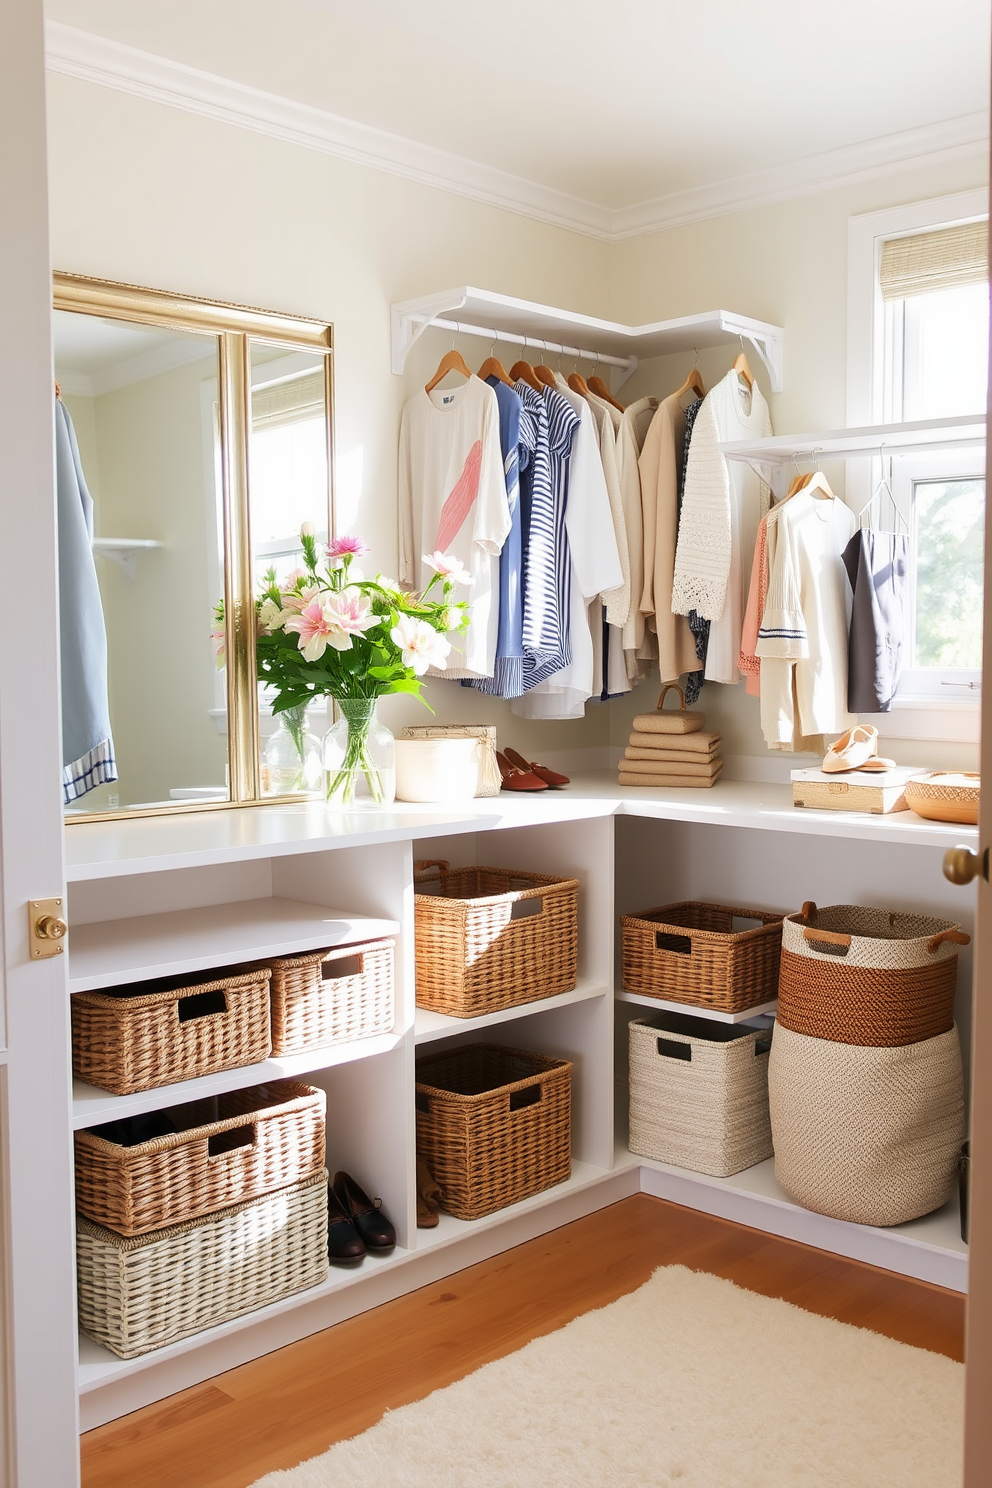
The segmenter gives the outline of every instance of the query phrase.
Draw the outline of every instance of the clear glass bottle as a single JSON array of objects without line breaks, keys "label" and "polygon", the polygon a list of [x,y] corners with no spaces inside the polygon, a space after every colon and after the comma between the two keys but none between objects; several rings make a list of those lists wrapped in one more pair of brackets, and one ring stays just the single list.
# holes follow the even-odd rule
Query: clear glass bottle
[{"label": "clear glass bottle", "polygon": [[305,793],[317,795],[321,791],[323,776],[321,741],[308,729],[307,705],[303,705],[277,714],[277,728],[265,745],[263,753],[263,788],[267,794],[276,795]]},{"label": "clear glass bottle", "polygon": [[324,762],[327,803],[351,807],[357,805],[388,805],[395,799],[395,760],[394,735],[376,717],[376,699],[360,698],[335,699],[340,715],[324,737]]}]

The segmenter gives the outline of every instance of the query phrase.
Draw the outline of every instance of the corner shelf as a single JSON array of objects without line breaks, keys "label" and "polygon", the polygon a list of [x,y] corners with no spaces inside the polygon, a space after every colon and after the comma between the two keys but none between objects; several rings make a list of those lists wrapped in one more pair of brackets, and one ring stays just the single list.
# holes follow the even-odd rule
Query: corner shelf
[{"label": "corner shelf", "polygon": [[[481,289],[465,286],[394,304],[391,309],[393,373],[402,373],[410,349],[430,325],[491,337],[497,330],[505,340],[542,346],[552,341],[546,349],[581,352],[591,359],[598,355],[621,367],[621,374],[615,381],[615,391],[635,372],[640,359],[734,343],[741,337],[750,343],[766,368],[775,393],[783,389],[784,330],[780,327],[724,310],[633,326],[592,317]],[[457,311],[457,322],[449,319]]]},{"label": "corner shelf", "polygon": [[122,569],[128,579],[133,581],[136,577],[137,557],[146,551],[165,548],[165,542],[149,539],[111,538],[93,538],[92,547],[95,554],[109,559]]},{"label": "corner shelf", "polygon": [[762,1016],[776,1014],[779,999],[773,999],[740,1012],[729,1013],[692,1004],[682,1003],[647,996],[619,989],[616,994],[617,1000],[657,1010],[663,1010],[730,1024],[745,1023]]},{"label": "corner shelf", "polygon": [[838,459],[914,454],[934,450],[966,449],[984,446],[986,437],[986,422],[981,414],[950,418],[878,425],[834,431],[781,435],[753,442],[724,442],[718,446],[727,458],[772,468],[790,464],[794,459],[819,457]]},{"label": "corner shelf", "polygon": [[271,897],[80,925],[71,930],[69,946],[69,993],[205,970],[271,956],[288,955],[399,934],[400,925],[394,920],[367,917],[298,901]]},{"label": "corner shelf", "polygon": [[471,1032],[608,994],[610,990],[605,984],[582,978],[574,989],[553,996],[516,1005],[473,1018],[459,1018],[417,1007],[415,1022],[415,1043],[419,1045],[464,1032]]}]

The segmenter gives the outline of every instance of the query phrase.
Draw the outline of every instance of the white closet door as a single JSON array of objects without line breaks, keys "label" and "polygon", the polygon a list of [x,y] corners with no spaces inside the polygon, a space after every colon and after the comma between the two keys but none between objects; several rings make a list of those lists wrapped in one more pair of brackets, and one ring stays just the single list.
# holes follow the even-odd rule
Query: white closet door
[{"label": "white closet door", "polygon": [[5,1488],[72,1488],[78,1481],[73,1228],[66,954],[32,961],[28,941],[28,900],[64,895],[60,777],[51,333],[51,290],[48,240],[42,0],[2,0],[0,19],[0,194],[5,225],[0,238],[0,552],[3,598],[0,668],[0,1200],[0,1307],[4,1334],[1,1481]]}]

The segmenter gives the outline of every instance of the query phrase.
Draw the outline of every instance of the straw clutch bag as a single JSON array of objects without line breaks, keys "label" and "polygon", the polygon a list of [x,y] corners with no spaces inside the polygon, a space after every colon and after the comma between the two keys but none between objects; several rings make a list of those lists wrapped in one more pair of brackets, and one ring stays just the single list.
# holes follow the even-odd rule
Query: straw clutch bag
[{"label": "straw clutch bag", "polygon": [[[636,732],[659,734],[684,734],[696,732],[703,728],[705,721],[704,713],[686,710],[684,691],[676,684],[671,682],[663,688],[655,712],[636,716],[632,725]],[[680,710],[663,711],[665,697],[672,689],[678,694],[680,701]]]}]

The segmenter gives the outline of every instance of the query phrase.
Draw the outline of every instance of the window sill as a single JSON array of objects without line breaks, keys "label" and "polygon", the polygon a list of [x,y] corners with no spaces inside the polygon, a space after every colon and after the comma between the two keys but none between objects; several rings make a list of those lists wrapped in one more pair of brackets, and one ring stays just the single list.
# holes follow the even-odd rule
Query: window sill
[{"label": "window sill", "polygon": [[981,697],[935,699],[909,696],[895,698],[889,713],[861,715],[861,720],[878,728],[880,736],[884,738],[977,744],[980,740],[981,724]]}]

